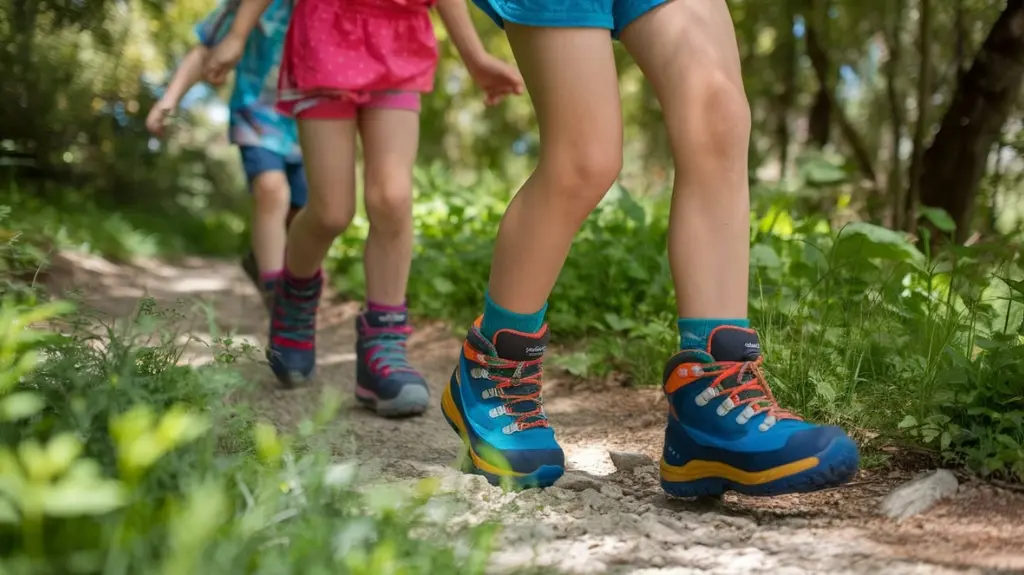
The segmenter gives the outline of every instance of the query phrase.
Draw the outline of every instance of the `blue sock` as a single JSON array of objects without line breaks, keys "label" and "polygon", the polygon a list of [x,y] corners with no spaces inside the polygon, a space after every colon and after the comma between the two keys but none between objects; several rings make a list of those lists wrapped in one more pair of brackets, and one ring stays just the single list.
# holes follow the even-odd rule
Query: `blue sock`
[{"label": "blue sock", "polygon": [[547,303],[538,311],[531,314],[521,314],[504,309],[493,301],[488,292],[485,296],[485,306],[482,323],[481,332],[488,340],[492,339],[497,332],[503,329],[509,329],[530,334],[538,332],[543,326]]},{"label": "blue sock", "polygon": [[749,328],[750,324],[747,319],[732,319],[680,318],[677,323],[680,336],[680,349],[694,349],[703,350],[707,349],[708,340],[713,330],[721,326],[730,326],[744,328]]}]

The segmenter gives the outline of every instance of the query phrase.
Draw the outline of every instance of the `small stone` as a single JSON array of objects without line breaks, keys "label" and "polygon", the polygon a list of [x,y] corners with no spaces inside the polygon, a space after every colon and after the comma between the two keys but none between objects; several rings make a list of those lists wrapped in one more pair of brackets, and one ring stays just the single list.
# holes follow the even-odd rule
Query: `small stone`
[{"label": "small stone", "polygon": [[609,484],[604,486],[600,490],[601,494],[612,499],[621,500],[623,499],[623,491],[618,487],[614,485]]},{"label": "small stone", "polygon": [[880,508],[881,513],[890,518],[901,522],[911,517],[925,512],[942,499],[956,493],[959,486],[958,480],[949,470],[939,469],[919,476],[897,488],[882,501]]},{"label": "small stone", "polygon": [[581,492],[590,489],[597,491],[601,489],[602,483],[583,472],[575,471],[566,471],[562,477],[556,482],[555,486],[567,490]]},{"label": "small stone", "polygon": [[655,462],[644,454],[631,452],[614,452],[609,452],[609,456],[616,469],[621,472],[630,472],[640,468],[652,468],[656,466]]}]

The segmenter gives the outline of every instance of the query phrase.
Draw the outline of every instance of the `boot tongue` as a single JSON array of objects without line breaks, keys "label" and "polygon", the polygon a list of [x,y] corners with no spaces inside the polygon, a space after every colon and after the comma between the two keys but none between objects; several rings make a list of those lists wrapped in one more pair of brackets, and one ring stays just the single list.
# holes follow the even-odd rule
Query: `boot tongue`
[{"label": "boot tongue", "polygon": [[378,329],[386,329],[406,326],[408,321],[408,311],[367,311],[362,315],[368,327]]},{"label": "boot tongue", "polygon": [[549,339],[549,331],[546,324],[539,333],[529,334],[508,330],[500,330],[494,336],[493,341],[498,357],[506,360],[519,362],[539,359],[544,355]]},{"label": "boot tongue", "polygon": [[714,331],[708,345],[708,351],[716,361],[725,362],[744,362],[757,360],[761,354],[759,339],[756,331],[737,327],[726,326],[718,328]]}]

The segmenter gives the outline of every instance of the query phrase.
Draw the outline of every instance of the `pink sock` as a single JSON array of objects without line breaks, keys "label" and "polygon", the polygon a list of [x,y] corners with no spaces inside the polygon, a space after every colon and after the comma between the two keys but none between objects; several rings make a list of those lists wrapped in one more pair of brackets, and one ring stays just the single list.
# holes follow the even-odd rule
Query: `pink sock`
[{"label": "pink sock", "polygon": [[264,272],[260,273],[260,280],[264,283],[275,282],[283,276],[283,270],[279,270]]},{"label": "pink sock", "polygon": [[380,312],[403,312],[408,309],[404,301],[401,305],[387,305],[378,303],[368,300],[366,306],[367,311]]}]

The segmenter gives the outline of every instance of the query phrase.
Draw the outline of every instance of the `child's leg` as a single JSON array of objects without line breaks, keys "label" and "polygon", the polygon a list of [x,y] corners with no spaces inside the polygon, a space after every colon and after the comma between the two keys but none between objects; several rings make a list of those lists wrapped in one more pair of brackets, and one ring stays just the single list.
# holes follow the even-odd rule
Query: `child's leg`
[{"label": "child's leg", "polygon": [[374,98],[360,111],[359,128],[363,146],[365,174],[365,205],[370,224],[364,256],[367,298],[370,302],[392,307],[404,305],[412,255],[413,234],[412,211],[412,173],[418,150],[419,126],[419,93],[405,92],[398,94],[383,94]]},{"label": "child's leg", "polygon": [[347,118],[339,119],[318,115],[331,113],[330,109],[314,108],[299,116],[298,123],[309,195],[306,207],[294,217],[289,233],[286,265],[288,272],[297,277],[311,277],[317,274],[332,243],[350,224],[355,212],[354,173],[356,124],[353,110]]},{"label": "child's leg", "polygon": [[756,496],[820,489],[845,482],[855,473],[859,460],[856,446],[839,428],[810,425],[777,405],[763,377],[759,339],[746,322],[749,252],[749,196],[747,166],[750,114],[743,87],[735,35],[724,0],[625,0],[622,5],[623,42],[651,82],[662,105],[676,166],[670,225],[669,257],[677,293],[681,349],[667,365],[665,387],[671,406],[661,470],[663,486],[670,494],[684,496],[719,493],[729,488]]},{"label": "child's leg", "polygon": [[355,110],[352,106],[338,102],[325,102],[299,114],[297,119],[308,186],[308,203],[294,219],[288,233],[285,267],[274,302],[271,320],[269,358],[273,371],[284,384],[290,385],[309,379],[315,367],[315,345],[316,315],[322,287],[321,264],[332,242],[349,225],[354,213]]},{"label": "child's leg", "polygon": [[253,197],[253,208],[251,236],[251,251],[243,260],[243,268],[260,291],[265,305],[269,308],[272,300],[274,288],[283,268],[284,250],[286,235],[285,224],[288,208],[290,188],[285,172],[286,166],[284,157],[267,149],[251,146],[242,146],[240,150],[245,174]]},{"label": "child's leg", "polygon": [[367,297],[366,308],[357,321],[357,400],[384,416],[401,416],[424,413],[429,401],[428,387],[424,377],[407,361],[406,342],[411,332],[405,300],[412,255],[413,230],[412,213],[412,172],[418,149],[419,123],[419,93],[378,94],[359,111],[359,124],[365,167],[365,203],[370,226],[364,254]]},{"label": "child's leg", "polygon": [[[578,228],[611,186],[620,171],[622,140],[621,114],[615,66],[609,30],[599,28],[529,27],[507,23],[508,36],[538,117],[541,141],[539,166],[513,200],[500,223],[483,319],[470,330],[460,362],[441,400],[446,419],[469,446],[471,468],[495,483],[505,478],[521,485],[549,486],[564,473],[564,456],[540,404],[542,361],[549,337],[542,313]],[[538,26],[562,26],[542,11],[531,19]],[[600,26],[601,13],[576,26]],[[538,9],[538,3],[522,2],[524,9]],[[579,2],[586,9],[594,4]]]},{"label": "child's leg", "polygon": [[669,256],[677,295],[677,305],[680,318],[747,318],[749,226],[748,146],[751,118],[743,86],[736,38],[726,4],[721,0],[689,0],[665,3],[626,28],[621,39],[651,83],[662,105],[676,168],[670,220]]},{"label": "child's leg", "polygon": [[600,28],[535,28],[507,24],[508,37],[536,111],[541,139],[540,156],[536,169],[511,202],[501,222],[496,240],[482,330],[489,339],[499,330],[507,328],[536,332],[541,327],[546,301],[561,270],[578,229],[614,183],[622,164],[622,121],[615,64],[608,31]]}]

